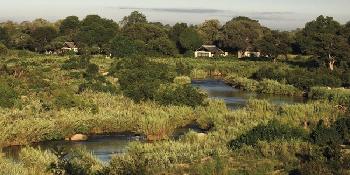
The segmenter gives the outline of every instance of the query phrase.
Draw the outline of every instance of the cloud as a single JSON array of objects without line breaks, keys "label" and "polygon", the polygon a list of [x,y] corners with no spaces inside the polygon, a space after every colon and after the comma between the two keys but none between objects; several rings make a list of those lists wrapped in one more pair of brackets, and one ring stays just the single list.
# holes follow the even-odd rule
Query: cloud
[{"label": "cloud", "polygon": [[[227,10],[213,9],[194,9],[176,8],[147,8],[129,7],[117,7],[118,9],[123,10],[131,10],[148,11],[162,12],[179,13],[196,13],[201,14],[205,13],[206,14],[221,13],[228,12]],[[111,8],[116,8],[114,7],[108,7]]]}]

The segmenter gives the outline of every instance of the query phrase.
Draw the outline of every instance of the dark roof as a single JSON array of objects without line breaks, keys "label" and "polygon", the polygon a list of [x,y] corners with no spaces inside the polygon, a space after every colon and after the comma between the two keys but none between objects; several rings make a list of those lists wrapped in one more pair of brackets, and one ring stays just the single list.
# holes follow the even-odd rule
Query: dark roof
[{"label": "dark roof", "polygon": [[198,49],[195,51],[206,51],[214,53],[223,53],[225,52],[217,47],[218,46],[212,45],[203,45]]}]

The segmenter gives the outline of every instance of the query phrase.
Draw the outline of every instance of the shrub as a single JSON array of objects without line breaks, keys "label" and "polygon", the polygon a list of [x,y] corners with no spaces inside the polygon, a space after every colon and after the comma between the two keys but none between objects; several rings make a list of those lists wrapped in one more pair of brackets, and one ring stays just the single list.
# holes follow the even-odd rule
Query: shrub
[{"label": "shrub", "polygon": [[164,141],[166,142],[142,143],[132,143],[129,147],[127,154],[123,155],[119,155],[113,158],[110,164],[109,171],[111,175],[141,174],[160,174],[160,173],[176,167],[177,165],[184,164],[189,164],[197,160],[201,160],[203,158],[213,154],[216,150],[205,148],[205,146],[200,144],[193,144],[171,141]]},{"label": "shrub", "polygon": [[191,78],[186,76],[182,76],[178,77],[175,77],[174,82],[175,84],[182,85],[191,84]]},{"label": "shrub", "polygon": [[248,132],[242,135],[236,139],[231,141],[230,143],[230,147],[234,149],[241,148],[244,144],[249,145],[255,146],[258,142],[259,141],[269,141],[267,142],[273,141],[279,139],[284,139],[288,140],[295,139],[303,139],[307,138],[306,133],[307,132],[300,128],[294,128],[287,125],[282,124],[275,120],[274,120],[265,125],[259,125]]},{"label": "shrub", "polygon": [[174,74],[169,71],[169,67],[167,65],[160,63],[156,63],[144,58],[138,57],[140,58],[126,59],[122,59],[112,66],[110,72],[118,76],[121,89],[123,91],[124,95],[138,102],[145,100],[154,100],[155,94],[159,88],[160,84],[167,83],[171,82],[174,78]]},{"label": "shrub", "polygon": [[242,90],[254,92],[257,91],[259,84],[259,82],[251,79],[238,77],[236,75],[233,75],[225,77],[225,82],[237,88]]},{"label": "shrub", "polygon": [[24,175],[28,174],[28,170],[27,169],[23,167],[23,165],[13,162],[15,161],[9,160],[8,160],[0,156],[0,174],[7,175]]},{"label": "shrub", "polygon": [[175,105],[180,106],[184,105],[188,106],[195,107],[202,105],[203,105],[204,99],[205,99],[205,95],[201,93],[195,88],[190,85],[186,84],[188,85],[178,85],[162,86],[156,95],[155,98],[156,101],[163,105]]},{"label": "shrub", "polygon": [[257,91],[257,92],[261,93],[270,94],[282,95],[297,96],[302,96],[302,92],[298,89],[291,85],[283,84],[280,83],[274,80],[265,79],[259,83]]},{"label": "shrub", "polygon": [[207,72],[201,69],[193,69],[191,72],[191,78],[196,79],[203,79],[207,78],[208,74]]},{"label": "shrub", "polygon": [[99,67],[95,64],[89,64],[86,69],[86,74],[89,75],[95,75],[99,73]]},{"label": "shrub", "polygon": [[193,68],[193,66],[186,64],[182,61],[178,61],[177,63],[176,61],[176,71],[178,75],[183,76],[190,76],[191,72]]},{"label": "shrub", "polygon": [[6,46],[0,42],[0,55],[6,55],[8,52],[8,50]]},{"label": "shrub", "polygon": [[312,87],[310,90],[309,94],[309,98],[316,100],[326,100],[342,105],[350,105],[350,90],[348,89],[335,89],[337,88],[332,89],[324,87]]},{"label": "shrub", "polygon": [[43,151],[40,149],[36,149],[28,147],[22,149],[19,154],[19,159],[22,164],[27,168],[30,173],[28,174],[49,174],[49,167],[52,162],[56,162],[57,161],[57,157],[55,155],[48,151]]},{"label": "shrub", "polygon": [[18,95],[13,88],[10,87],[5,81],[0,79],[0,107],[6,108],[10,108],[13,107],[18,97]]},{"label": "shrub", "polygon": [[313,86],[326,86],[337,87],[341,86],[342,82],[340,78],[337,74],[333,72],[329,72],[329,70],[324,70],[322,69],[311,71],[305,69],[299,68],[291,69],[291,68],[267,67],[263,67],[254,74],[253,77],[254,78],[258,80],[269,79],[275,80],[280,82],[282,81],[286,81],[287,83],[292,85],[301,89],[307,89]]},{"label": "shrub", "polygon": [[246,78],[242,78],[238,76],[235,74],[230,74],[229,76],[225,77],[225,82],[237,88],[242,90],[261,93],[270,94],[283,95],[298,96],[302,96],[302,92],[297,88],[291,85],[284,84],[280,83],[279,82],[274,80],[264,79],[260,82],[258,81]]},{"label": "shrub", "polygon": [[72,56],[61,65],[61,68],[65,70],[78,69],[83,69],[87,67],[89,65],[91,57],[88,55],[83,55],[81,56]]},{"label": "shrub", "polygon": [[84,83],[79,86],[79,88],[78,92],[80,93],[87,90],[90,90],[98,92],[104,92],[112,94],[114,94],[118,93],[118,91],[117,87],[113,84],[106,80],[107,81],[91,81]]}]

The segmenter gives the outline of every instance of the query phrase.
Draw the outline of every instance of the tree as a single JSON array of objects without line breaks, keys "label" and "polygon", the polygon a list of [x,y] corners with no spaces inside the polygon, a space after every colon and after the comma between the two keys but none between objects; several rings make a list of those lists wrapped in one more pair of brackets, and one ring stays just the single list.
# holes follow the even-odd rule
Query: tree
[{"label": "tree", "polygon": [[178,49],[180,53],[184,53],[185,51],[181,46],[179,39],[182,32],[186,30],[188,27],[189,26],[185,23],[177,23],[170,29],[169,33],[169,37],[176,45],[176,46]]},{"label": "tree", "polygon": [[260,25],[258,21],[245,17],[236,17],[226,23],[222,28],[223,36],[221,43],[225,48],[229,50],[234,51],[246,50],[246,49],[254,46],[259,38],[261,38],[264,32],[264,28]]},{"label": "tree", "polygon": [[67,16],[62,22],[59,28],[60,34],[63,35],[70,36],[68,37],[73,38],[79,30],[80,26],[80,22],[78,17],[76,16]]},{"label": "tree", "polygon": [[137,102],[148,100],[154,100],[157,92],[159,88],[162,83],[168,83],[172,81],[174,77],[169,70],[168,66],[164,64],[160,63],[153,62],[147,59],[140,57],[129,59],[123,59],[118,61],[114,64],[109,72],[118,76],[121,89],[123,91],[124,95],[132,99]]},{"label": "tree", "polygon": [[44,27],[39,27],[35,29],[31,35],[34,40],[34,44],[35,51],[41,52],[45,51],[45,47],[57,36],[57,31],[52,27],[46,26]]},{"label": "tree", "polygon": [[273,58],[273,61],[276,62],[277,57],[281,54],[285,55],[285,56],[292,51],[291,45],[291,41],[289,37],[287,32],[271,31],[271,32],[263,36],[262,38],[258,40],[256,45],[259,51],[262,52],[263,55],[267,55]]},{"label": "tree", "polygon": [[161,55],[171,56],[175,56],[177,53],[177,49],[175,45],[172,41],[165,37],[160,37],[162,38],[159,38],[152,40],[148,43],[148,48],[153,52],[156,54]]},{"label": "tree", "polygon": [[203,40],[205,44],[213,44],[218,40],[220,36],[220,32],[221,26],[219,20],[207,20],[199,26],[198,29],[199,34],[203,37]]},{"label": "tree", "polygon": [[137,54],[139,50],[138,49],[138,44],[133,40],[132,40],[125,36],[117,35],[111,42],[111,53],[113,57],[128,57]]},{"label": "tree", "polygon": [[202,39],[195,29],[191,28],[187,28],[189,29],[185,29],[180,35],[179,40],[181,47],[185,49],[187,51],[193,51],[200,47],[201,46],[203,42]]},{"label": "tree", "polygon": [[146,23],[147,23],[147,20],[145,15],[137,11],[133,11],[129,16],[125,16],[121,22],[122,25],[125,26],[133,25],[141,23],[141,24]]},{"label": "tree", "polygon": [[179,40],[181,33],[187,29],[188,27],[189,26],[185,23],[176,23],[171,29],[169,32],[169,35],[170,39],[174,41],[175,42],[179,42]]},{"label": "tree", "polygon": [[124,35],[134,40],[140,40],[146,42],[146,43],[151,40],[162,37],[167,37],[166,31],[162,28],[158,26],[153,24],[143,23],[135,23],[137,24],[129,25],[125,26],[122,31]]},{"label": "tree", "polygon": [[105,44],[109,42],[117,33],[119,29],[119,25],[112,20],[109,20],[101,17],[97,15],[88,15],[81,23],[80,31],[77,35],[76,39],[79,45],[96,46],[100,47],[100,48]]},{"label": "tree", "polygon": [[347,41],[347,39],[340,35],[341,25],[331,17],[319,16],[317,19],[306,24],[305,28],[297,34],[297,41],[299,46],[302,53],[316,56],[320,59],[327,62],[329,70],[333,71],[335,63],[340,62],[343,60],[348,58],[350,53],[350,47]]},{"label": "tree", "polygon": [[13,47],[20,49],[27,49],[32,50],[34,49],[33,42],[33,38],[28,34],[20,32],[18,32],[11,36],[11,45],[13,45]]}]

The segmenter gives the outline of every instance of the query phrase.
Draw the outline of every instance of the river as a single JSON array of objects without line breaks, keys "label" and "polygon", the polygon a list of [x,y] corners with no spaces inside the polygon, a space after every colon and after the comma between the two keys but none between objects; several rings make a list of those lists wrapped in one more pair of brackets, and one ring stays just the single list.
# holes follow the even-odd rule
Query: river
[{"label": "river", "polygon": [[[99,135],[89,136],[89,140],[85,141],[74,142],[70,141],[51,141],[34,144],[32,146],[41,148],[44,150],[53,148],[57,146],[62,146],[66,148],[66,149],[84,147],[99,159],[104,162],[108,162],[113,155],[125,152],[127,146],[129,142],[143,139],[137,136],[131,134],[125,133],[126,134],[103,135]],[[304,101],[303,98],[292,97],[271,95],[264,95],[255,93],[245,92],[231,87],[227,85],[221,80],[196,80],[192,82],[192,86],[198,87],[203,90],[207,91],[209,98],[221,99],[225,101],[227,107],[233,110],[243,107],[248,99],[264,99],[269,101],[274,104],[282,104],[286,103],[290,104],[297,103],[301,103]],[[4,153],[9,157],[16,158],[21,147],[19,146],[14,146],[3,149]],[[188,131],[190,128],[193,129],[193,127],[189,127],[187,128],[183,128],[178,130],[175,137],[184,133]]]}]

